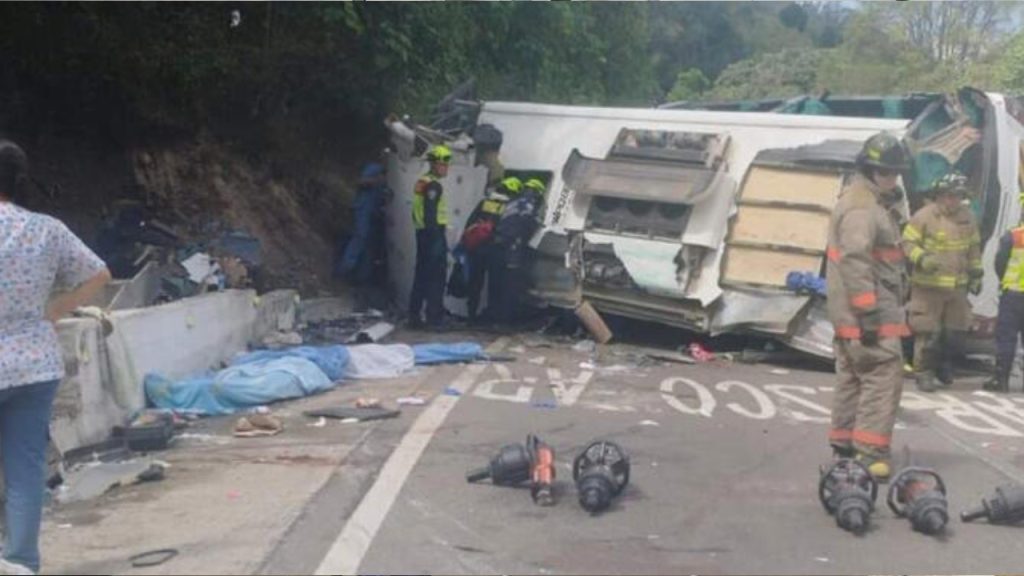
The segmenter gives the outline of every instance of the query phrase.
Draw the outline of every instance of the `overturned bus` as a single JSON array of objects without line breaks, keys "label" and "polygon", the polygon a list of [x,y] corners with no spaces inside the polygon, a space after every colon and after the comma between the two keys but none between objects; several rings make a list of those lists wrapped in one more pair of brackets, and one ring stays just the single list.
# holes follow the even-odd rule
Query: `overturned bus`
[{"label": "overturned bus", "polygon": [[[865,139],[883,129],[904,136],[915,160],[903,177],[906,215],[923,205],[923,193],[943,174],[955,169],[968,177],[972,192],[969,201],[982,230],[985,274],[982,292],[970,298],[975,318],[972,334],[982,340],[992,336],[999,292],[993,261],[999,235],[1019,222],[1024,129],[1024,108],[1018,99],[966,88],[950,94],[913,94],[901,97],[803,98],[760,102],[669,105],[654,109],[565,106],[527,103],[457,101],[462,122],[441,131],[392,118],[387,121],[393,144],[389,154],[389,182],[396,195],[389,214],[389,259],[396,297],[405,304],[411,285],[415,245],[409,214],[413,182],[427,169],[422,153],[430,143],[445,141],[456,151],[445,185],[450,215],[449,243],[455,245],[466,217],[484,193],[487,176],[473,127],[495,127],[501,136],[500,159],[508,173],[541,177],[549,186],[543,226],[533,239],[532,296],[551,306],[573,308],[585,300],[602,312],[677,326],[704,333],[750,332],[770,336],[796,349],[821,357],[832,358],[833,333],[821,291],[797,289],[786,279],[793,274],[816,279],[824,274],[829,214],[844,183],[854,171],[855,157]],[[457,313],[462,303],[453,299],[445,304]]]}]

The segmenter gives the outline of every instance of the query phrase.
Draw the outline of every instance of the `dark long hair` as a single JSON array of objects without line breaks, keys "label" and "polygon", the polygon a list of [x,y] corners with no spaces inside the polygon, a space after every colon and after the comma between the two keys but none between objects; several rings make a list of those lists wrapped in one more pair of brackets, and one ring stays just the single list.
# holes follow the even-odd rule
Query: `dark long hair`
[{"label": "dark long hair", "polygon": [[24,204],[25,195],[28,191],[28,162],[26,153],[16,144],[9,140],[0,138],[0,195],[18,204]]}]

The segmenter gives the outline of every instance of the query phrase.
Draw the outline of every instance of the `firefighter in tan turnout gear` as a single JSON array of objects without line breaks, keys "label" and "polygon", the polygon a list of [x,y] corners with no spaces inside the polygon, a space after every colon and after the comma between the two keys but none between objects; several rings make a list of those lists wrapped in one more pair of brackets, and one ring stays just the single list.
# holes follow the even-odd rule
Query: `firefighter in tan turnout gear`
[{"label": "firefighter in tan turnout gear", "polygon": [[837,457],[856,457],[864,462],[874,477],[886,481],[891,473],[890,452],[891,438],[902,389],[902,352],[900,338],[910,334],[905,322],[904,301],[906,277],[900,230],[894,208],[903,197],[898,182],[900,172],[908,167],[909,155],[902,142],[893,135],[883,132],[867,139],[857,159],[857,172],[840,195],[830,221],[827,254],[828,311],[836,333],[835,347],[837,382],[832,410],[832,424],[829,441]]},{"label": "firefighter in tan turnout gear", "polygon": [[982,270],[980,236],[973,214],[963,203],[968,191],[966,178],[958,173],[949,173],[932,188],[933,202],[918,210],[903,231],[904,250],[913,267],[911,279],[912,291],[908,308],[909,324],[915,338],[914,363],[916,387],[924,393],[936,390],[936,375],[943,386],[952,385],[952,359],[970,326],[971,311],[967,296],[968,291],[976,294],[981,290]]}]

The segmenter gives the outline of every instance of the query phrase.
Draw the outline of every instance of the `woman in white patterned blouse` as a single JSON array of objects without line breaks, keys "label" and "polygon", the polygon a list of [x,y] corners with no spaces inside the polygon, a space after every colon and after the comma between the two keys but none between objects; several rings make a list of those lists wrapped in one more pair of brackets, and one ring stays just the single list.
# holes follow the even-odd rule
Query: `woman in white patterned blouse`
[{"label": "woman in white patterned blouse", "polygon": [[[23,151],[10,141],[0,139],[0,451],[5,483],[5,538],[0,565],[0,574],[33,574],[39,570],[40,558],[38,545],[46,467],[46,453],[51,408],[58,386],[64,375],[64,367],[54,323],[95,296],[111,278],[106,265],[58,220],[20,207],[27,189],[27,158]],[[55,288],[69,290],[51,299]]]}]

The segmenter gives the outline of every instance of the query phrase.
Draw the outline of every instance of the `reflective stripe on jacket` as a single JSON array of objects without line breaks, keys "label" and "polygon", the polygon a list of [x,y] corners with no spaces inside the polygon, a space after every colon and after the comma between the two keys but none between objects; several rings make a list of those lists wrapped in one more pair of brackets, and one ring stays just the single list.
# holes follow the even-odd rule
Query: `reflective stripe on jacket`
[{"label": "reflective stripe on jacket", "polygon": [[[966,206],[959,206],[951,213],[946,214],[938,204],[932,203],[920,209],[906,226],[903,233],[904,246],[908,259],[916,266],[910,279],[914,285],[952,290],[967,287],[972,270],[980,271],[982,267],[979,232],[972,213]],[[926,272],[917,267],[924,255],[935,264],[935,270]]]},{"label": "reflective stripe on jacket", "polygon": [[1024,226],[1013,229],[1010,233],[1012,240],[1012,246],[1010,250],[1009,259],[1001,279],[1001,285],[1004,290],[1015,292],[1024,292]]},{"label": "reflective stripe on jacket", "polygon": [[861,335],[859,317],[870,312],[877,313],[880,321],[879,335],[885,339],[910,335],[904,315],[905,271],[899,226],[891,211],[883,204],[877,186],[858,173],[846,186],[838,199],[829,224],[827,260],[828,311],[838,339],[859,339]]},{"label": "reflective stripe on jacket", "polygon": [[448,223],[448,217],[446,201],[443,192],[443,188],[438,178],[432,174],[428,173],[417,180],[414,189],[412,208],[412,219],[416,230],[427,228],[445,227]]}]

